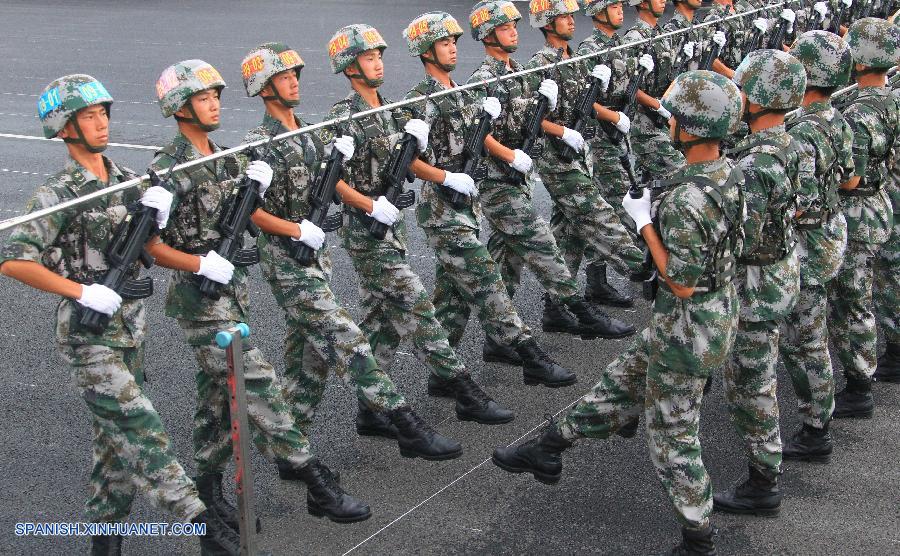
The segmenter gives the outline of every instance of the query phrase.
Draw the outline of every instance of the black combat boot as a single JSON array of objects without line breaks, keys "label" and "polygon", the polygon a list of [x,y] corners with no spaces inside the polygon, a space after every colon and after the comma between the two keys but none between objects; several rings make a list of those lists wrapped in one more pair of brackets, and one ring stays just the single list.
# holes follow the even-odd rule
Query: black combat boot
[{"label": "black combat boot", "polygon": [[523,362],[523,370],[524,384],[529,385],[541,384],[553,388],[569,386],[577,382],[576,375],[556,363],[549,355],[544,352],[532,337],[517,346],[516,350]]},{"label": "black combat boot", "polygon": [[562,304],[553,301],[546,292],[543,296],[544,305],[544,309],[542,317],[542,331],[550,333],[561,333],[582,336],[583,328],[577,317],[573,314]]},{"label": "black combat boot", "polygon": [[206,524],[206,533],[200,537],[201,551],[201,556],[240,556],[240,538],[238,534],[209,509],[207,509],[190,521],[194,524]]},{"label": "black combat boot", "polygon": [[91,539],[91,556],[121,556],[122,552],[122,543],[123,539],[121,535],[94,535]]},{"label": "black combat boot", "polygon": [[333,473],[317,459],[313,458],[302,468],[293,471],[296,477],[307,485],[307,507],[310,514],[317,517],[326,517],[330,520],[337,523],[349,523],[363,521],[371,517],[370,507],[345,492],[335,480]]},{"label": "black combat boot", "polygon": [[530,473],[540,482],[547,484],[557,484],[561,477],[562,468],[561,453],[573,444],[561,436],[555,422],[548,417],[549,423],[541,435],[519,445],[506,447],[500,447],[495,449],[492,456],[492,462],[503,470],[513,473]]},{"label": "black combat boot", "polygon": [[433,374],[429,374],[427,393],[432,396],[447,397],[452,397],[456,399],[455,411],[459,420],[464,421],[472,421],[482,424],[501,424],[511,422],[515,416],[514,412],[502,407],[482,390],[468,374],[463,375],[450,379],[445,379]]},{"label": "black combat boot", "polygon": [[486,335],[482,354],[484,362],[491,362],[502,363],[517,366],[522,366],[522,361],[514,347],[501,345],[497,343]]},{"label": "black combat boot", "polygon": [[634,437],[637,432],[639,424],[639,417],[635,417],[634,419],[626,423],[617,430],[615,434],[623,438],[629,439]]},{"label": "black combat boot", "polygon": [[771,471],[761,471],[750,464],[748,479],[739,485],[733,487],[727,491],[714,494],[713,506],[715,510],[735,514],[753,514],[759,516],[777,516],[780,511],[782,496],[777,483],[777,474]]},{"label": "black combat boot", "polygon": [[877,382],[900,383],[900,344],[890,342],[886,344],[886,351],[877,359],[877,369],[872,378]]},{"label": "black combat boot", "polygon": [[845,418],[871,418],[874,412],[874,400],[871,391],[871,379],[863,379],[847,376],[846,385],[844,390],[836,394],[835,399],[835,407],[832,417],[836,419]]},{"label": "black combat boot", "polygon": [[362,401],[359,401],[359,407],[356,420],[356,430],[359,435],[364,436],[374,436],[395,439],[397,438],[397,431],[395,427],[391,422],[387,414],[374,411],[366,406]]},{"label": "black combat boot", "polygon": [[411,458],[418,457],[428,460],[444,460],[453,459],[462,455],[462,447],[460,443],[436,432],[419,416],[409,407],[409,406],[405,406],[388,412],[389,420],[396,428],[398,445],[402,456]]},{"label": "black combat boot", "polygon": [[605,263],[592,263],[585,268],[586,277],[585,300],[593,304],[624,308],[630,308],[634,306],[633,299],[629,296],[619,292],[611,285],[607,281],[607,267]]},{"label": "black combat boot", "polygon": [[705,529],[697,530],[682,528],[682,542],[668,553],[672,556],[714,556],[717,554],[713,540],[714,529],[709,525]]},{"label": "black combat boot", "polygon": [[[276,460],[279,476],[281,480],[297,481],[302,480],[302,478],[289,462],[282,460]],[[321,469],[331,474],[331,476],[335,482],[340,483],[341,479],[340,472],[332,470],[320,461],[319,465]],[[259,533],[259,523],[257,527]]]},{"label": "black combat boot", "polygon": [[784,460],[800,460],[810,462],[829,463],[833,447],[828,424],[823,428],[817,428],[805,423],[784,445],[782,455]]},{"label": "black combat boot", "polygon": [[601,310],[593,308],[588,304],[580,299],[567,303],[568,310],[576,317],[581,328],[580,336],[584,339],[593,339],[597,338],[612,339],[623,338],[635,334],[636,328],[608,315]]}]

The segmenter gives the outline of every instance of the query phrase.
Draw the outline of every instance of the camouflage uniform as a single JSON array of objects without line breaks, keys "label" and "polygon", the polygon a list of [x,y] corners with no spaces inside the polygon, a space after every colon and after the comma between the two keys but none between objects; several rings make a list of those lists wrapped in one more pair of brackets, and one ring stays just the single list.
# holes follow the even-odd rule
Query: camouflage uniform
[{"label": "camouflage uniform", "polygon": [[[693,26],[700,21],[695,17],[694,21],[689,20],[679,11],[675,10],[671,18],[662,28],[663,33],[687,29],[687,31],[669,38],[670,43],[674,50],[674,57],[671,78],[676,77],[679,73],[697,68],[706,43],[711,35],[711,27],[697,29]],[[694,50],[693,55],[689,60],[682,49],[689,42],[694,42]]]},{"label": "camouflage uniform", "polygon": [[[894,226],[889,240],[882,246],[875,264],[875,288],[874,293],[878,319],[887,344],[900,345],[900,217],[896,216],[900,210],[900,165],[895,162],[890,170],[890,177],[886,187],[891,201],[894,216]],[[895,76],[895,87],[892,94],[900,105],[900,82]]]},{"label": "camouflage uniform", "polygon": [[[727,20],[721,26],[727,37],[727,42],[721,50],[718,58],[728,67],[733,69],[737,67],[742,59],[743,40],[752,34],[752,17],[746,16]],[[727,5],[714,2],[704,18],[703,23],[731,16],[741,12],[738,1],[731,5]]]},{"label": "camouflage uniform", "polygon": [[[92,413],[93,437],[93,467],[90,477],[90,493],[86,505],[87,519],[93,522],[118,522],[128,517],[136,492],[147,493],[153,505],[169,512],[182,521],[189,521],[205,510],[194,485],[176,458],[159,416],[143,389],[143,344],[146,328],[143,300],[125,300],[102,333],[94,334],[80,327],[81,308],[74,300],[63,298],[58,305],[56,315],[56,337],[61,355],[72,368],[76,387]],[[63,210],[15,228],[0,255],[0,264],[11,259],[35,262],[66,278],[86,285],[101,281],[108,268],[104,253],[112,235],[127,213],[126,205],[138,201],[137,191],[131,189],[103,197],[84,205]],[[110,178],[104,183],[74,160],[37,190],[27,206],[28,213],[50,207],[136,177],[134,173],[103,157]]]},{"label": "camouflage uniform", "polygon": [[[246,268],[236,268],[231,281],[220,289],[220,299],[214,300],[200,294],[196,275],[186,271],[174,271],[169,284],[165,311],[167,316],[176,318],[196,356],[199,368],[195,376],[197,391],[197,408],[194,419],[194,449],[199,474],[222,473],[232,453],[228,389],[226,381],[228,371],[225,351],[214,343],[216,332],[249,320],[248,274]],[[218,217],[231,190],[241,178],[246,162],[244,157],[223,157],[192,169],[177,172],[174,177],[176,198],[167,228],[160,235],[167,245],[187,253],[203,255],[217,248],[221,237],[217,227]],[[292,419],[289,405],[282,395],[282,384],[260,350],[248,343],[243,354],[249,418],[255,444],[266,457],[296,469],[302,468],[311,458],[308,441]],[[183,160],[193,160],[201,156],[180,132],[172,142],[158,153],[151,164],[150,169],[158,172],[175,165],[174,154],[181,144],[187,144]],[[214,153],[222,149],[214,143],[209,142]]]},{"label": "camouflage uniform", "polygon": [[[328,284],[333,269],[327,246],[319,250],[315,262],[309,267],[300,266],[289,254],[290,238],[260,234],[258,241],[262,270],[280,307],[284,310],[288,333],[285,340],[285,377],[284,396],[290,405],[295,422],[304,431],[308,431],[316,408],[321,400],[329,373],[332,369],[348,383],[351,378],[356,383],[358,396],[369,405],[384,412],[405,405],[404,397],[398,393],[390,378],[380,371],[365,337],[348,312],[339,305]],[[273,144],[267,160],[274,171],[274,178],[268,190],[262,207],[266,212],[288,221],[299,222],[310,213],[309,190],[317,163],[324,155],[324,145],[316,134],[301,134]],[[288,131],[282,124],[266,113],[260,126],[250,131],[245,138],[245,143],[259,140]],[[308,125],[296,117],[297,126]]]}]

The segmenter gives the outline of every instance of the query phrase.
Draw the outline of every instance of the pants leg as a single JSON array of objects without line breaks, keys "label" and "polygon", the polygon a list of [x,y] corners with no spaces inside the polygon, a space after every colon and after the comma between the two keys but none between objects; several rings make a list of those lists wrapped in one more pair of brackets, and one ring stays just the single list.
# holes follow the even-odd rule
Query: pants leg
[{"label": "pants leg", "polygon": [[574,223],[567,219],[563,211],[554,203],[551,209],[550,227],[566,265],[572,275],[573,279],[577,276],[586,253],[593,253],[592,249],[587,249],[576,230]]},{"label": "pants leg", "polygon": [[873,264],[878,246],[849,240],[844,262],[836,278],[829,283],[828,289],[830,309],[830,333],[837,355],[843,366],[846,375],[862,380],[871,378],[876,368],[877,356],[877,334],[875,317],[873,311]]},{"label": "pants leg", "polygon": [[438,262],[435,269],[435,286],[432,296],[432,301],[435,308],[435,316],[447,333],[450,345],[455,348],[461,342],[471,314],[471,307],[463,298],[462,294],[458,291],[454,280],[444,269],[442,264]]},{"label": "pants leg", "polygon": [[[900,343],[900,260],[896,261],[880,256],[875,262],[875,273],[874,304],[877,309],[878,323],[887,342],[896,344]],[[900,219],[900,214],[896,218]]]}]

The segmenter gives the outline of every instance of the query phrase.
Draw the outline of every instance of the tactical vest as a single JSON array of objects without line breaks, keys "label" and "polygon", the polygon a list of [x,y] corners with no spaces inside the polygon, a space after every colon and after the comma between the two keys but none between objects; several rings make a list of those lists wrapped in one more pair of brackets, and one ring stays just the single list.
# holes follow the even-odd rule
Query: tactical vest
[{"label": "tactical vest", "polygon": [[[373,198],[377,198],[385,193],[387,188],[383,178],[383,169],[387,167],[391,154],[393,145],[402,137],[405,117],[397,110],[385,115],[382,113],[370,115],[364,118],[352,121],[350,125],[357,140],[357,146],[356,153],[351,161],[347,161],[354,171],[354,182],[352,186],[362,194]],[[342,103],[349,103],[351,100],[343,100]],[[352,106],[347,109],[352,112]],[[388,118],[387,122],[381,118]]]},{"label": "tactical vest", "polygon": [[838,192],[842,180],[838,170],[838,161],[839,151],[837,147],[837,130],[823,117],[817,114],[807,114],[789,123],[787,127],[788,131],[803,123],[808,123],[820,133],[823,137],[827,137],[832,151],[831,160],[826,169],[820,172],[817,166],[815,173],[819,195],[816,204],[800,216],[795,223],[796,228],[802,230],[820,228],[830,220],[831,216],[840,210]]},{"label": "tactical vest", "polygon": [[312,184],[317,163],[324,152],[324,147],[317,134],[302,134],[291,137],[273,145],[270,155],[271,166],[275,169],[276,179],[266,193],[264,208],[275,216],[293,222],[298,222],[307,217],[311,209],[309,201],[310,188]]},{"label": "tactical vest", "polygon": [[[897,105],[895,100],[890,96],[881,97],[867,96],[853,100],[853,104],[861,104],[870,108],[876,112],[887,129],[897,129]],[[883,183],[886,178],[886,173],[879,168],[879,179],[874,183],[868,179],[869,170],[865,171],[867,175],[862,177],[857,187],[851,190],[839,190],[840,195],[846,197],[870,197],[875,195],[881,190]],[[879,156],[869,158],[869,168],[884,166],[890,172],[895,162],[895,149],[897,138],[891,135],[884,153]],[[891,102],[890,107],[885,103]]]}]

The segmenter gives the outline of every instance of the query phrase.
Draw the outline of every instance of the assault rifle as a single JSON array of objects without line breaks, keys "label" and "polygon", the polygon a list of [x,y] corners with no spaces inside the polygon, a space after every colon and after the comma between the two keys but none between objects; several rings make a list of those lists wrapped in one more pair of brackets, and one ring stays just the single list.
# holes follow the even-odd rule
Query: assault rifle
[{"label": "assault rifle", "polygon": [[[633,75],[626,89],[625,96],[625,100],[621,112],[625,114],[629,119],[633,119],[636,111],[636,96],[645,76],[650,72],[645,68],[639,65],[637,73]],[[601,127],[613,144],[619,144],[625,139],[625,135],[620,131],[610,122],[604,120],[599,122]]]},{"label": "assault rifle", "polygon": [[[152,267],[156,259],[146,251],[145,246],[151,237],[158,232],[156,221],[157,209],[145,206],[136,201],[128,207],[128,213],[123,221],[118,227],[104,253],[109,268],[100,283],[116,292],[124,299],[142,299],[153,295],[153,279],[149,277],[135,279],[131,277],[134,265],[138,260],[146,269]],[[109,324],[110,316],[82,306],[79,325],[94,334],[101,334]],[[168,190],[173,178],[173,172],[169,172],[165,183],[161,183],[157,173],[150,171],[150,186],[162,186]],[[185,142],[179,146],[174,155],[175,164],[180,163],[188,144]]]},{"label": "assault rifle", "polygon": [[[710,38],[710,46],[704,51],[698,66],[698,70],[710,70],[714,61],[719,57],[722,47]],[[715,28],[715,32],[721,31],[721,24],[718,24]]]},{"label": "assault rifle", "polygon": [[[459,171],[470,176],[476,181],[483,179],[487,176],[486,168],[481,165],[481,161],[487,154],[485,147],[485,139],[492,132],[493,120],[490,114],[483,110],[465,138],[463,153],[463,161]],[[437,192],[456,209],[460,210],[464,209],[469,205],[469,201],[463,193],[456,191],[449,191],[442,185],[437,185]],[[495,92],[498,84],[496,81],[487,92],[487,96],[491,97]]]},{"label": "assault rifle", "polygon": [[749,40],[745,43],[741,53],[741,59],[745,58],[751,52],[760,49],[762,45],[763,33],[764,32],[754,26],[754,31]]},{"label": "assault rifle", "polygon": [[[589,86],[584,93],[579,99],[574,109],[571,121],[566,126],[582,134],[585,140],[594,139],[594,126],[587,127],[589,123],[596,119],[596,113],[593,105],[598,101],[598,97],[602,90],[602,82],[598,78],[591,76]],[[571,162],[577,157],[578,153],[572,147],[567,144],[560,142],[558,149],[558,154],[561,159],[566,162]]]},{"label": "assault rifle", "polygon": [[780,17],[778,19],[778,25],[774,33],[770,37],[767,48],[781,51],[783,50],[784,40],[787,34],[787,31],[790,24],[787,20]]},{"label": "assault rifle", "polygon": [[[653,260],[652,255],[648,247],[645,244],[644,255],[644,259],[640,275],[636,277],[642,282],[642,291],[644,299],[652,302],[656,297],[658,290],[658,271]],[[626,149],[626,153],[619,157],[622,162],[629,180],[630,186],[628,194],[632,199],[640,199],[643,195],[642,187],[636,180],[630,158],[630,149]],[[650,185],[651,196],[654,185]]]},{"label": "assault rifle", "polygon": [[[419,146],[416,137],[406,132],[393,148],[389,163],[383,174],[383,179],[387,185],[384,195],[386,199],[399,209],[405,209],[415,204],[415,194],[412,190],[404,191],[404,182],[414,182],[415,176],[410,168],[411,164],[417,159]],[[366,218],[371,220],[368,233],[377,239],[382,240],[386,237],[389,226],[370,217]]]},{"label": "assault rifle", "polygon": [[840,35],[840,31],[841,23],[844,17],[846,6],[842,1],[838,1],[839,9],[837,13],[833,14],[832,25],[830,30],[833,34]]}]

